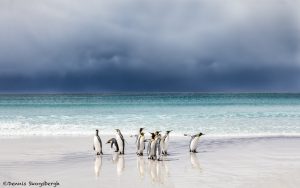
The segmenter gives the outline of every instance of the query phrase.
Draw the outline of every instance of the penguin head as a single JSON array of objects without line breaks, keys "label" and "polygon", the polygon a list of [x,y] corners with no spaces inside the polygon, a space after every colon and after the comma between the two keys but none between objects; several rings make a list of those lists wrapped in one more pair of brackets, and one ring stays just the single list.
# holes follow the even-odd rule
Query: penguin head
[{"label": "penguin head", "polygon": [[139,133],[143,133],[142,132],[144,129],[145,128],[140,128],[139,131]]},{"label": "penguin head", "polygon": [[170,130],[165,132],[167,133],[165,134],[168,134],[172,131],[174,130]]},{"label": "penguin head", "polygon": [[110,139],[105,143],[107,144],[111,143],[113,139],[112,138]]},{"label": "penguin head", "polygon": [[161,138],[161,134],[157,134],[159,135],[156,135],[156,138],[160,139]]},{"label": "penguin head", "polygon": [[115,129],[119,134],[120,130],[118,129]]},{"label": "penguin head", "polygon": [[149,133],[151,134],[151,138],[154,139],[155,137],[155,133]]},{"label": "penguin head", "polygon": [[156,130],[155,135],[160,135],[158,134],[162,131],[157,131]]},{"label": "penguin head", "polygon": [[197,135],[199,135],[199,137],[203,135],[206,135],[201,132]]},{"label": "penguin head", "polygon": [[96,135],[98,135],[98,131],[99,132],[97,128],[96,130]]}]

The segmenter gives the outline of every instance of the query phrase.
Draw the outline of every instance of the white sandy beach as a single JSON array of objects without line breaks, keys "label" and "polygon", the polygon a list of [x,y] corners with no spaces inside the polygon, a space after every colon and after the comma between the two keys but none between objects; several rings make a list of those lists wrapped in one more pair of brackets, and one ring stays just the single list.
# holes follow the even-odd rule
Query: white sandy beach
[{"label": "white sandy beach", "polygon": [[[191,155],[188,151],[188,137],[170,137],[170,155],[160,162],[150,161],[145,157],[137,157],[135,153],[134,138],[125,137],[128,143],[125,151],[127,155],[121,156],[113,155],[108,145],[105,145],[103,157],[96,157],[92,149],[92,137],[37,137],[1,138],[0,143],[1,152],[0,159],[0,176],[1,186],[6,187],[2,182],[27,182],[27,187],[29,181],[36,182],[59,182],[59,187],[122,187],[126,188],[137,187],[273,187],[300,187],[300,137],[232,138],[215,138],[203,137],[198,149],[199,153]],[[107,140],[108,136],[102,136],[103,143]]]}]

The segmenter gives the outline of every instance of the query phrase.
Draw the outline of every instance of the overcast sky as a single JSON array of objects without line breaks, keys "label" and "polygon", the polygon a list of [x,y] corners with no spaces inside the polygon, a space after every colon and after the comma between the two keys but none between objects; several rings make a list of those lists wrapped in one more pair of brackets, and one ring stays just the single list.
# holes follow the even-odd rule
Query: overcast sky
[{"label": "overcast sky", "polygon": [[90,92],[113,91],[188,91],[211,92],[217,91],[232,92],[279,92],[286,91],[295,92],[300,91],[300,4],[298,0],[75,0],[0,0],[0,92]]}]

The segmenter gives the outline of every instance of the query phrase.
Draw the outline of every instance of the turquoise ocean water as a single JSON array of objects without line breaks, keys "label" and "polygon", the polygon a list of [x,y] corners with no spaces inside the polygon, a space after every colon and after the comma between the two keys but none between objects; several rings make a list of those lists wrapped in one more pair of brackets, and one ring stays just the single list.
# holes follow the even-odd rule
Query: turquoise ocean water
[{"label": "turquoise ocean water", "polygon": [[21,135],[89,135],[94,134],[94,129],[100,129],[102,134],[113,134],[115,128],[119,128],[125,134],[131,134],[136,133],[139,127],[146,127],[147,131],[159,130],[163,131],[168,130],[174,130],[174,135],[181,135],[185,133],[195,133],[200,131],[212,136],[258,136],[281,135],[300,135],[300,94],[214,94],[192,93],[142,93],[138,94],[86,94],[24,95],[0,95],[0,136]]}]

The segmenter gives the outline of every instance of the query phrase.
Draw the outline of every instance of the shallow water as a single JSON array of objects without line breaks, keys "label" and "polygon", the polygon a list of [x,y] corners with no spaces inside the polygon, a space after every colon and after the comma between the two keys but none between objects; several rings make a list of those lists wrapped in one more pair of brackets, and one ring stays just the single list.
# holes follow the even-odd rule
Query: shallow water
[{"label": "shallow water", "polygon": [[148,131],[157,130],[174,130],[173,134],[179,135],[201,131],[211,136],[239,136],[294,135],[300,135],[300,94],[212,94],[190,93],[141,93],[137,94],[104,94],[86,95],[82,94],[78,95],[0,95],[0,136],[15,135],[90,135],[94,133],[94,129],[99,128],[102,134],[112,134],[115,128],[120,128],[124,134],[131,134],[136,132],[139,127],[146,127]]}]

